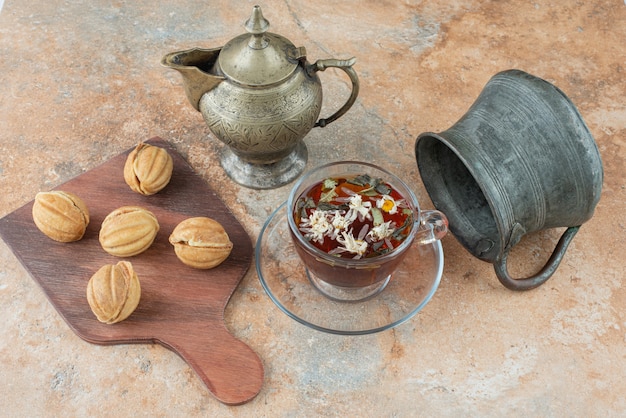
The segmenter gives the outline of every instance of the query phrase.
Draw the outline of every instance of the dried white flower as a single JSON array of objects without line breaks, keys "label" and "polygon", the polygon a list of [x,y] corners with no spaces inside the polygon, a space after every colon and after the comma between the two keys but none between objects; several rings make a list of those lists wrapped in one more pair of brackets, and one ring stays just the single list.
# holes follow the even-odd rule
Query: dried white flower
[{"label": "dried white flower", "polygon": [[368,248],[368,244],[366,241],[357,239],[353,237],[352,230],[348,232],[342,232],[342,237],[337,237],[337,241],[343,246],[337,248],[357,255],[353,258],[357,259],[364,255]]},{"label": "dried white flower", "polygon": [[391,225],[391,221],[386,222],[372,228],[367,235],[370,238],[374,241],[379,241],[389,237],[394,233],[395,229]]},{"label": "dried white flower", "polygon": [[387,195],[381,195],[381,199],[377,200],[377,207],[388,213],[392,215],[398,212],[398,206],[401,202],[400,201],[396,202],[391,196]]},{"label": "dried white flower", "polygon": [[307,218],[303,218],[299,227],[300,231],[304,232],[307,239],[321,243],[324,241],[324,236],[328,231],[333,229],[333,228],[327,217],[328,212],[320,210],[314,210]]},{"label": "dried white flower", "polygon": [[332,228],[330,235],[331,239],[336,239],[342,231],[346,231],[353,221],[346,216],[342,216],[341,211],[337,210],[338,211],[334,211],[331,222]]},{"label": "dried white flower", "polygon": [[353,221],[358,217],[362,220],[363,219],[371,219],[370,210],[373,204],[369,201],[365,202],[362,201],[362,196],[358,194],[354,194],[350,199],[348,203],[349,209],[348,214],[345,216],[349,218]]}]

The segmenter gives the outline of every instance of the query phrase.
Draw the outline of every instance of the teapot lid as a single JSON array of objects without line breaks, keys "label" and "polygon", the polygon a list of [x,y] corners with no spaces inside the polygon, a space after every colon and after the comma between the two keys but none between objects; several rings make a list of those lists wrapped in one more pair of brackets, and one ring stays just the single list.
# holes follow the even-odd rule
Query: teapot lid
[{"label": "teapot lid", "polygon": [[218,59],[219,66],[224,75],[238,83],[251,86],[259,86],[272,84],[280,82],[292,74],[298,65],[298,60],[304,58],[306,54],[304,47],[297,48],[287,39],[279,35],[268,32],[269,22],[263,16],[260,6],[253,6],[251,17],[246,21],[245,26],[248,33],[240,35],[231,40],[223,47]]}]

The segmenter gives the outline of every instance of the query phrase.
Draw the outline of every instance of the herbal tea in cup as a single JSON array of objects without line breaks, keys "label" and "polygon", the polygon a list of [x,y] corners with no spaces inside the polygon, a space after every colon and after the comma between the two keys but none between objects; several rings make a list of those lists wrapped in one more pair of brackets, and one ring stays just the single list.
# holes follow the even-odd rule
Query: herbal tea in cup
[{"label": "herbal tea in cup", "polygon": [[327,164],[310,171],[299,180],[291,191],[288,202],[288,221],[295,249],[306,267],[308,278],[315,287],[328,297],[342,301],[358,301],[371,297],[384,289],[413,243],[426,244],[442,238],[447,232],[447,219],[440,211],[420,211],[415,195],[404,182],[384,169],[368,163],[346,161]]}]

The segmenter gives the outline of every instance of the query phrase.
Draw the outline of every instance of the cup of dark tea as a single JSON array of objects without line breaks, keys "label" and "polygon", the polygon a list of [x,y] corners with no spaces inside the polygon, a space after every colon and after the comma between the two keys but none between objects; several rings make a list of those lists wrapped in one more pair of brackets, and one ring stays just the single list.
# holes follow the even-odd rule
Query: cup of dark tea
[{"label": "cup of dark tea", "polygon": [[305,266],[308,279],[323,295],[338,301],[361,301],[372,297],[382,291],[393,278],[393,274],[403,260],[412,245],[426,245],[442,238],[448,232],[448,220],[442,212],[435,210],[421,211],[415,194],[402,180],[385,169],[369,163],[352,161],[341,161],[322,165],[304,174],[292,188],[287,204],[289,229],[297,253]]}]

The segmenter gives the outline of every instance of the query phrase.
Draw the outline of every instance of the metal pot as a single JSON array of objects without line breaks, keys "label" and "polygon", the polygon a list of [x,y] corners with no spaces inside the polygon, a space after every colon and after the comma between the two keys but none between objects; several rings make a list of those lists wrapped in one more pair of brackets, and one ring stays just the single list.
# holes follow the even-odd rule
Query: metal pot
[{"label": "metal pot", "polygon": [[[329,59],[319,60],[312,64],[307,62],[305,47],[296,47],[284,37],[268,32],[269,22],[263,17],[260,6],[254,6],[251,17],[244,25],[248,33],[236,37],[222,47],[207,49],[197,48],[170,53],[163,57],[161,64],[181,72],[187,97],[194,108],[201,112],[212,133],[227,146],[220,163],[231,178],[244,186],[261,189],[274,188],[290,182],[302,173],[307,161],[307,148],[302,140],[313,127],[323,127],[345,114],[356,100],[359,89],[358,77],[352,67],[355,62],[354,58],[346,60]],[[332,116],[318,120],[322,102],[322,85],[316,73],[330,67],[340,68],[349,76],[352,86],[350,97]]]},{"label": "metal pot", "polygon": [[[422,179],[434,205],[448,216],[450,230],[467,250],[480,259],[493,263],[497,277],[505,287],[515,290],[528,290],[543,284],[556,270],[569,244],[583,223],[590,219],[602,193],[603,169],[598,148],[588,128],[574,105],[562,91],[548,82],[519,70],[508,70],[495,75],[487,84],[467,113],[449,129],[440,133],[424,132],[416,139],[415,152]],[[522,279],[512,279],[507,268],[507,259],[511,250],[525,234],[545,228],[567,227],[549,260],[537,275]]]}]

